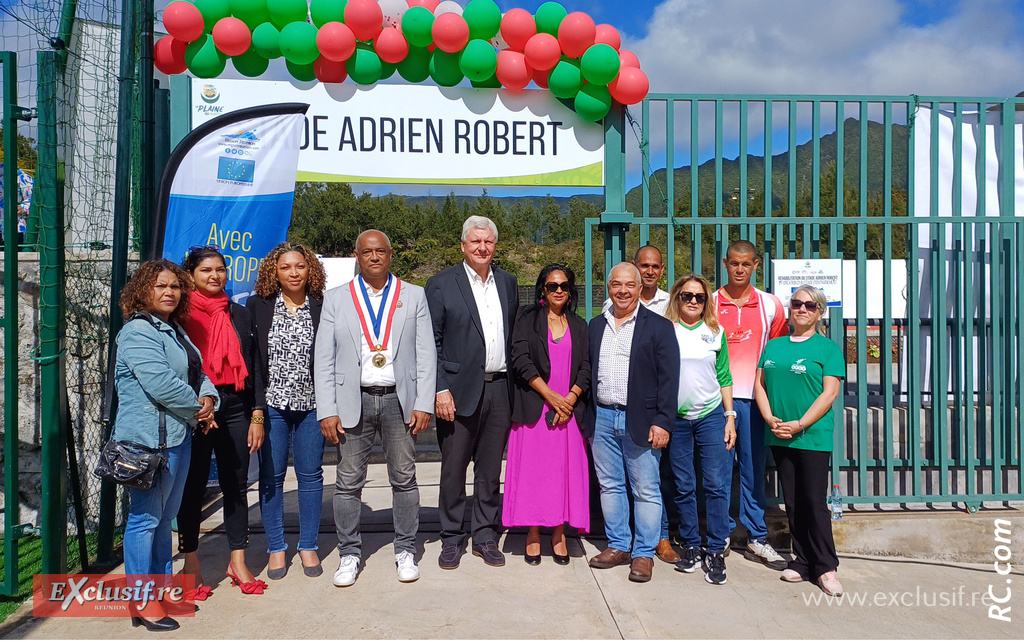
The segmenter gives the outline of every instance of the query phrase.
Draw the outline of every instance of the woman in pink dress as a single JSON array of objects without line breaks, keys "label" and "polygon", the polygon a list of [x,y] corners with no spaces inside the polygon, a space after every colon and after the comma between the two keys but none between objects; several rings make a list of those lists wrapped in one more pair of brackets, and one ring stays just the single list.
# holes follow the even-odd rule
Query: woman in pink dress
[{"label": "woman in pink dress", "polygon": [[541,562],[540,527],[553,527],[552,543],[554,562],[564,565],[569,563],[564,530],[566,524],[584,533],[589,532],[589,484],[588,461],[583,437],[578,427],[585,405],[579,401],[589,388],[591,376],[589,363],[587,324],[575,312],[578,295],[573,271],[566,266],[554,264],[542,268],[536,284],[536,303],[520,310],[513,331],[510,364],[514,382],[513,422],[508,447],[502,521],[506,527],[529,527],[525,561],[532,566]]}]

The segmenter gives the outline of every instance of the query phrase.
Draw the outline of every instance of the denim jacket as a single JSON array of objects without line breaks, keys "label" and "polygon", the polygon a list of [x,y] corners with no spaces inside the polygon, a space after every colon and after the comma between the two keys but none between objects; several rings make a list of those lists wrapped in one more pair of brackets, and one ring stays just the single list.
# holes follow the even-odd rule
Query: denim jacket
[{"label": "denim jacket", "polygon": [[129,441],[154,448],[159,446],[159,407],[163,407],[166,413],[167,447],[175,447],[184,441],[187,429],[197,423],[193,414],[202,407],[197,398],[204,396],[213,397],[219,407],[219,397],[215,387],[203,373],[201,380],[200,394],[196,394],[188,383],[188,356],[173,327],[155,316],[152,323],[144,319],[129,320],[117,335],[117,354],[114,374],[119,406],[111,439]]}]

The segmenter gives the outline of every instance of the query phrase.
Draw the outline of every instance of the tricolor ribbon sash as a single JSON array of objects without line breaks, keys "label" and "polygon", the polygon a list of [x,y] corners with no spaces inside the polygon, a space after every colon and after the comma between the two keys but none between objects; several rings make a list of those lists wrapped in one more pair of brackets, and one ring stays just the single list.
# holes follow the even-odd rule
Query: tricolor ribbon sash
[{"label": "tricolor ribbon sash", "polygon": [[[363,334],[372,352],[381,352],[388,347],[393,322],[401,287],[401,281],[390,275],[384,289],[379,309],[374,312],[367,289],[361,275],[357,275],[350,283],[350,290],[353,301],[358,311]],[[381,337],[381,326],[384,319],[384,310],[388,310],[386,322],[383,329],[383,337]],[[357,284],[362,294],[361,298],[357,293]],[[393,283],[395,287],[392,292]]]}]

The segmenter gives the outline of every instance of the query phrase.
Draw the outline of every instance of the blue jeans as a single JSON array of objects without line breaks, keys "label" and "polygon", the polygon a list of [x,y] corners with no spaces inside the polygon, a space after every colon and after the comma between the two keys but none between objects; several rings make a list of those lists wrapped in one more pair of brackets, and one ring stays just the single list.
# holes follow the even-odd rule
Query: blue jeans
[{"label": "blue jeans", "polygon": [[685,546],[700,546],[701,542],[698,521],[694,459],[695,452],[700,457],[706,501],[706,520],[708,548],[709,553],[723,553],[729,534],[729,507],[731,495],[732,467],[732,453],[727,450],[724,439],[726,422],[723,409],[720,405],[704,418],[691,420],[677,417],[669,446],[669,455],[675,477],[677,490],[675,501],[680,515],[679,533]]},{"label": "blue jeans", "polygon": [[[765,521],[765,470],[767,450],[764,445],[765,424],[756,403],[747,399],[734,399],[733,403],[737,416],[735,420],[737,435],[735,450],[739,465],[740,493],[740,520],[747,530],[749,540],[767,538],[767,529]],[[730,515],[729,522],[730,532],[735,529],[735,521]]]},{"label": "blue jeans", "polygon": [[191,460],[191,429],[186,427],[186,435],[183,443],[163,451],[168,459],[168,468],[160,472],[153,488],[148,490],[129,489],[130,505],[123,540],[123,550],[126,574],[172,574],[173,548],[171,530],[171,522],[178,513]]},{"label": "blue jeans", "polygon": [[267,540],[269,554],[288,550],[284,536],[283,515],[283,486],[287,468],[289,447],[291,447],[298,486],[299,537],[297,551],[317,550],[317,538],[319,531],[323,494],[323,469],[324,438],[316,418],[316,410],[298,411],[268,407],[267,436],[261,448],[259,485],[261,513]]},{"label": "blue jeans", "polygon": [[[624,410],[597,406],[595,431],[591,444],[595,467],[600,488],[601,505],[609,546],[622,551],[632,551],[632,558],[652,558],[659,539],[662,511],[659,469],[661,451],[638,445],[633,441],[626,428],[626,415]],[[634,517],[637,530],[635,540],[629,526],[629,504],[627,496],[627,474],[634,501]]]}]

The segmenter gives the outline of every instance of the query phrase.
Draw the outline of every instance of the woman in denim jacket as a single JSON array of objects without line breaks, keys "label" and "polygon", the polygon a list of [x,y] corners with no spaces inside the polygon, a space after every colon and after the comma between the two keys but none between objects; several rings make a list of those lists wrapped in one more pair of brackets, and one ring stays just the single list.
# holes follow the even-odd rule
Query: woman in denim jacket
[{"label": "woman in denim jacket", "polygon": [[[178,325],[181,318],[188,313],[191,282],[183,269],[165,259],[142,263],[121,293],[120,306],[127,321],[117,337],[117,355],[114,374],[119,406],[111,438],[120,441],[129,441],[153,448],[159,447],[160,415],[164,415],[166,438],[164,452],[168,460],[168,468],[160,472],[151,490],[129,489],[130,505],[123,543],[126,574],[172,574],[172,555],[171,522],[178,511],[190,460],[192,427],[205,420],[207,429],[214,426],[213,414],[219,402],[218,392],[200,368],[199,353]],[[159,619],[132,617],[132,626],[144,626],[149,630],[172,630],[179,627],[169,616]],[[188,382],[190,366],[198,373],[198,393]]]}]

